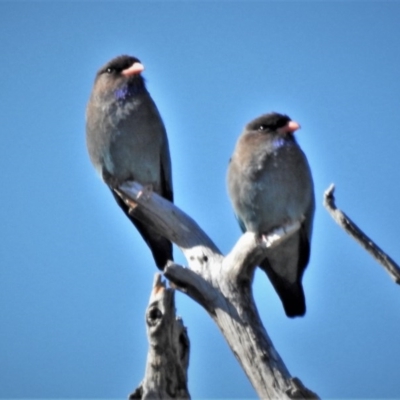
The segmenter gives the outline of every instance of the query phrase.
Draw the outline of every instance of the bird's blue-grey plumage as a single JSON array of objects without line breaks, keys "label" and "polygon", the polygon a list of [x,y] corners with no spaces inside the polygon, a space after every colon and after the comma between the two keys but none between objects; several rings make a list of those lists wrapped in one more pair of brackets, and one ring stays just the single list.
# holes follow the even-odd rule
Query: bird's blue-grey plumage
[{"label": "bird's blue-grey plumage", "polygon": [[138,230],[151,250],[157,266],[162,269],[172,257],[172,244],[142,220],[139,209],[130,214],[127,206],[112,189],[127,180],[134,180],[148,187],[167,199],[173,202],[172,176],[168,140],[163,122],[156,106],[146,88],[144,80],[141,74],[143,66],[137,58],[129,56],[119,56],[106,64],[98,71],[86,111],[86,132],[87,146],[91,161],[102,178],[108,185],[119,205]]},{"label": "bird's blue-grey plumage", "polygon": [[304,218],[300,230],[276,247],[270,250],[267,258],[259,265],[267,274],[282,302],[287,316],[292,317],[304,315],[306,310],[305,299],[302,283],[302,277],[310,256],[310,245],[315,204],[312,176],[306,157],[298,145],[293,135],[294,131],[299,128],[298,124],[285,115],[273,113],[263,115],[249,123],[239,138],[228,168],[227,182],[229,195],[236,215],[243,231],[250,231],[262,235],[286,223]]}]

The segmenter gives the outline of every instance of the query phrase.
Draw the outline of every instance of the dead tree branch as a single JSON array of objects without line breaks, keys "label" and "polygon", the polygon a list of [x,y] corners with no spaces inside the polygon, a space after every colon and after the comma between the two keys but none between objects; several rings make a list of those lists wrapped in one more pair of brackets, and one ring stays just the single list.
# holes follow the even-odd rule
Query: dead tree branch
[{"label": "dead tree branch", "polygon": [[146,320],[149,349],[146,366],[145,377],[138,388],[129,397],[130,400],[137,399],[191,399],[187,386],[187,373],[189,362],[189,356],[190,344],[186,329],[183,324],[182,320],[176,316],[175,311],[174,290],[167,288],[161,278],[161,274],[156,274],[148,306],[146,312]]},{"label": "dead tree branch", "polygon": [[332,183],[324,194],[324,205],[336,223],[348,233],[352,237],[373,257],[383,266],[393,280],[398,284],[400,284],[400,268],[394,260],[392,259],[365,234],[363,232],[346,214],[336,207],[335,203],[334,192],[335,187]]},{"label": "dead tree branch", "polygon": [[191,218],[171,203],[154,193],[149,196],[142,196],[142,186],[135,182],[127,182],[120,187],[118,192],[131,208],[134,215],[180,247],[188,262],[188,269],[173,263],[165,269],[164,274],[179,290],[185,293],[205,308],[219,328],[252,384],[260,398],[318,398],[318,396],[303,386],[299,379],[292,377],[272,343],[262,323],[255,305],[251,287],[256,266],[264,257],[269,248],[284,240],[299,229],[300,221],[284,226],[269,234],[266,240],[261,241],[254,233],[247,233],[242,236],[228,255],[224,257],[213,242]]}]

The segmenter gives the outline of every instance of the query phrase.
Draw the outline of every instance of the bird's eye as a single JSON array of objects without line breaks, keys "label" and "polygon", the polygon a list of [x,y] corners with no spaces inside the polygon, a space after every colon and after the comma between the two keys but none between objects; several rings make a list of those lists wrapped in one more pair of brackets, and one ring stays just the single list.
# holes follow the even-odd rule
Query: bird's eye
[{"label": "bird's eye", "polygon": [[115,72],[115,69],[111,67],[109,67],[104,71],[108,74],[110,74]]},{"label": "bird's eye", "polygon": [[261,131],[265,130],[265,126],[264,125],[260,125],[258,128],[259,131]]}]

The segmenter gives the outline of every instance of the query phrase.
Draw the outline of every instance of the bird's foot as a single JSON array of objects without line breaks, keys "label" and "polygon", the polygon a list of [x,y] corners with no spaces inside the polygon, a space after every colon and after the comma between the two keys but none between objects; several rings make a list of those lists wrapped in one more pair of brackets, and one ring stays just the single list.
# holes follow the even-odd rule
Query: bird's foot
[{"label": "bird's foot", "polygon": [[113,190],[121,197],[125,204],[129,207],[128,210],[128,214],[132,216],[134,215],[134,211],[138,205],[136,202],[129,198],[124,195],[123,193],[116,189]]},{"label": "bird's foot", "polygon": [[261,234],[261,242],[268,248],[274,245],[274,243],[280,240],[280,236],[281,235],[277,234],[276,230],[273,230],[269,233],[265,234]]},{"label": "bird's foot", "polygon": [[142,199],[146,201],[150,200],[151,196],[153,192],[153,186],[150,184],[142,186],[144,187],[139,192],[136,197],[137,199],[144,198]]},{"label": "bird's foot", "polygon": [[298,220],[289,220],[284,221],[282,225],[270,230],[269,232],[264,233],[260,235],[261,241],[267,248],[274,247],[281,243],[281,242],[285,240],[295,233],[301,228],[301,224],[304,217],[302,217]]}]

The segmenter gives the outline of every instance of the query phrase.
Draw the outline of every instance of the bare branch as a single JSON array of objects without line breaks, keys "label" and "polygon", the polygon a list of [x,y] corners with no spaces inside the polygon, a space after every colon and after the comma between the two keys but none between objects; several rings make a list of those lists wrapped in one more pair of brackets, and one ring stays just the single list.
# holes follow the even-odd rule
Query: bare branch
[{"label": "bare branch", "polygon": [[139,387],[130,395],[129,399],[190,399],[190,395],[187,387],[187,372],[189,361],[189,354],[190,344],[186,329],[181,319],[177,317],[175,313],[174,290],[166,288],[165,283],[161,281],[161,274],[156,274],[154,280],[153,287],[146,313],[147,332],[149,345],[145,377]]},{"label": "bare branch", "polygon": [[299,229],[301,221],[296,221],[259,238],[254,233],[246,233],[238,241],[231,252],[224,258],[221,253],[212,241],[193,220],[171,203],[154,193],[146,197],[140,195],[142,187],[136,183],[128,182],[119,188],[119,195],[132,207],[135,214],[181,248],[189,264],[189,269],[172,263],[165,268],[164,274],[176,287],[204,307],[216,323],[258,394],[262,398],[318,398],[314,393],[305,388],[298,379],[291,376],[283,361],[274,347],[262,323],[253,299],[251,286],[256,266],[271,248],[287,238]]},{"label": "bare branch", "polygon": [[215,257],[219,254],[222,257],[221,253],[217,247],[198,225],[197,223],[186,214],[167,200],[153,192],[150,196],[141,195],[142,191],[142,186],[135,182],[126,182],[119,188],[122,192],[116,191],[132,209],[132,214],[153,227],[161,234],[179,246],[188,260],[191,260],[192,268],[196,270],[196,263],[201,268],[203,258],[211,257]]},{"label": "bare branch", "polygon": [[324,194],[324,205],[336,223],[348,233],[352,237],[371,255],[381,264],[391,277],[397,284],[400,284],[400,266],[392,259],[365,234],[362,231],[346,214],[336,207],[335,203],[334,192],[335,187],[332,183]]},{"label": "bare branch", "polygon": [[229,254],[224,259],[223,264],[230,267],[224,267],[230,269],[232,276],[236,275],[240,279],[241,276],[252,276],[256,267],[265,257],[266,249],[270,249],[278,245],[300,229],[300,220],[292,223],[287,224],[272,231],[267,236],[263,235],[261,239],[251,232],[247,232],[243,234]]}]

